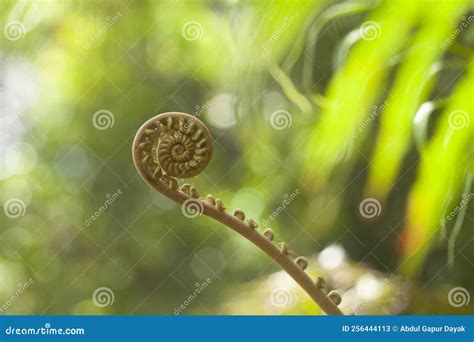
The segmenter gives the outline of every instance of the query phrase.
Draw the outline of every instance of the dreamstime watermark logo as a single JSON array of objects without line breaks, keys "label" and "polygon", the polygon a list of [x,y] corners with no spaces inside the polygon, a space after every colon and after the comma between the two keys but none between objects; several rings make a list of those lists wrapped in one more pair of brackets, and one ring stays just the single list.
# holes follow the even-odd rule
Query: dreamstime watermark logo
[{"label": "dreamstime watermark logo", "polygon": [[26,206],[25,204],[21,199],[17,198],[11,198],[4,203],[4,212],[7,217],[12,218],[17,218],[24,215],[26,211]]},{"label": "dreamstime watermark logo", "polygon": [[474,20],[474,15],[470,15],[469,17],[463,17],[462,20],[454,32],[440,45],[441,49],[446,49],[451,43],[451,42],[455,40],[457,36],[467,28]]},{"label": "dreamstime watermark logo", "polygon": [[277,130],[283,130],[290,127],[292,124],[292,116],[288,111],[284,110],[277,110],[272,113],[270,117],[270,123],[272,127],[273,128]]},{"label": "dreamstime watermark logo", "polygon": [[367,198],[362,201],[359,206],[359,211],[362,217],[366,218],[367,219],[372,219],[379,216],[382,212],[382,208],[381,204],[377,199],[373,198]]},{"label": "dreamstime watermark logo", "polygon": [[280,205],[262,222],[263,226],[268,226],[270,222],[271,221],[272,221],[284,211],[287,207],[289,205],[300,195],[300,193],[299,189],[297,189],[290,194],[286,194],[283,196],[284,198]]},{"label": "dreamstime watermark logo", "polygon": [[21,39],[25,36],[26,30],[25,26],[21,22],[17,21],[10,21],[5,25],[4,30],[4,35],[8,40],[12,41],[16,41]]},{"label": "dreamstime watermark logo", "polygon": [[450,305],[456,308],[457,308],[468,305],[470,301],[470,294],[466,288],[460,287],[455,287],[450,290],[448,294],[448,301]]},{"label": "dreamstime watermark logo", "polygon": [[114,24],[119,21],[119,20],[122,16],[122,14],[119,10],[113,17],[106,17],[106,18],[105,22],[90,41],[85,44],[85,48],[88,49],[92,48],[102,36],[106,34],[106,33],[112,26]]},{"label": "dreamstime watermark logo", "polygon": [[17,284],[17,287],[15,293],[10,297],[7,300],[4,304],[0,306],[0,312],[3,312],[7,310],[26,290],[27,289],[35,282],[32,278],[29,278],[26,282]]},{"label": "dreamstime watermark logo", "polygon": [[[377,296],[372,299],[364,299],[357,305],[351,308],[351,314],[353,315],[357,315],[361,313],[368,305],[372,303],[372,304],[380,297],[378,296]],[[388,278],[385,278],[384,280],[379,283],[377,281],[378,287],[379,287],[378,292],[382,292],[382,289],[390,282]],[[394,301],[398,302],[401,304],[402,301],[400,297],[395,294],[394,295]]]},{"label": "dreamstime watermark logo", "polygon": [[108,110],[102,109],[94,113],[92,120],[94,127],[99,130],[104,130],[113,127],[115,121],[113,113]]},{"label": "dreamstime watermark logo", "polygon": [[451,128],[455,130],[459,130],[465,128],[467,128],[470,124],[470,120],[469,116],[465,111],[461,110],[456,110],[452,112],[451,112],[448,118],[449,124]]},{"label": "dreamstime watermark logo", "polygon": [[93,303],[98,307],[104,307],[109,306],[114,304],[115,298],[114,292],[109,288],[107,287],[99,287],[93,292],[92,299]]},{"label": "dreamstime watermark logo", "polygon": [[290,305],[293,301],[293,295],[291,291],[289,289],[285,288],[277,288],[272,291],[270,300],[273,306],[280,308],[286,307],[286,306]]},{"label": "dreamstime watermark logo", "polygon": [[85,335],[85,328],[53,328],[50,323],[45,323],[43,327],[33,327],[23,328],[25,327],[19,328],[10,326],[4,330],[6,335],[29,336],[60,335]]},{"label": "dreamstime watermark logo", "polygon": [[360,134],[378,117],[385,109],[387,105],[387,101],[380,105],[375,105],[371,114],[354,132],[353,130],[352,139],[354,139]]},{"label": "dreamstime watermark logo", "polygon": [[[185,121],[181,126],[181,123],[178,130],[176,133],[180,135],[182,134],[185,135],[189,128],[194,124],[194,119],[190,119]],[[203,106],[197,105],[195,107],[194,117],[197,118],[201,117],[204,113],[208,110],[210,102],[208,100]]]},{"label": "dreamstime watermark logo", "polygon": [[377,22],[373,21],[365,21],[360,27],[360,34],[362,39],[369,41],[379,38],[381,34],[381,28],[380,26]]},{"label": "dreamstime watermark logo", "polygon": [[204,105],[200,106],[201,105],[196,105],[195,108],[194,116],[198,118],[200,117],[208,110],[210,103],[208,100]]},{"label": "dreamstime watermark logo", "polygon": [[187,218],[192,219],[198,217],[202,215],[204,211],[204,205],[201,200],[192,198],[188,198],[190,199],[185,200],[182,204],[181,210],[183,215]]},{"label": "dreamstime watermark logo", "polygon": [[441,224],[442,227],[445,227],[447,223],[453,219],[470,201],[470,200],[474,198],[474,193],[470,193],[467,195],[462,194],[462,199],[459,205],[456,206],[446,217],[442,219]]},{"label": "dreamstime watermark logo", "polygon": [[189,41],[193,41],[199,39],[203,36],[204,32],[203,26],[198,22],[196,21],[187,21],[182,27],[182,28],[181,32],[184,39]]},{"label": "dreamstime watermark logo", "polygon": [[117,191],[112,194],[108,194],[106,195],[106,199],[102,205],[87,219],[85,221],[84,226],[89,227],[96,219],[102,215],[102,213],[106,211],[112,204],[114,202],[122,195],[122,193],[121,189],[118,189]]},{"label": "dreamstime watermark logo", "polygon": [[269,47],[282,35],[284,31],[290,27],[299,16],[299,12],[289,17],[285,17],[285,19],[283,23],[278,29],[273,32],[271,36],[267,39],[263,45],[263,49],[267,49]]},{"label": "dreamstime watermark logo", "polygon": [[211,278],[207,278],[203,283],[197,283],[195,284],[195,288],[192,294],[187,297],[185,301],[174,310],[174,315],[179,315],[197,298],[200,294],[204,292],[204,291],[212,282]]}]

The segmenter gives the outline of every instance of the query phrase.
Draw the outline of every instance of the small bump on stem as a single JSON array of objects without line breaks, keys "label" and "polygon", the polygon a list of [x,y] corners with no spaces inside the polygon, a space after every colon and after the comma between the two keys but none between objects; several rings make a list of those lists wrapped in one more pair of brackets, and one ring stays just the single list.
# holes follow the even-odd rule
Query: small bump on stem
[{"label": "small bump on stem", "polygon": [[219,199],[217,199],[216,202],[216,206],[219,211],[225,211],[226,208],[225,207],[224,203]]},{"label": "small bump on stem", "polygon": [[323,277],[319,276],[317,279],[315,284],[317,288],[322,289],[320,290],[325,290],[327,287],[325,281]]},{"label": "small bump on stem", "polygon": [[216,201],[213,195],[209,194],[206,197],[205,201],[209,204],[213,206],[217,205],[216,204]]},{"label": "small bump on stem", "polygon": [[301,256],[297,258],[296,257],[295,263],[303,270],[305,270],[308,266],[308,262],[307,258]]},{"label": "small bump on stem", "polygon": [[342,299],[339,293],[335,291],[331,291],[328,295],[328,297],[332,300],[335,305],[339,305],[341,303]]},{"label": "small bump on stem", "polygon": [[190,195],[193,199],[194,198],[198,199],[200,196],[199,191],[194,187],[190,187]]},{"label": "small bump on stem", "polygon": [[235,210],[233,215],[239,219],[239,220],[244,221],[245,219],[245,215],[244,211],[240,209],[237,209]]},{"label": "small bump on stem", "polygon": [[180,191],[186,194],[190,195],[190,193],[191,185],[187,183],[186,183],[182,185],[181,184]]},{"label": "small bump on stem", "polygon": [[274,234],[271,228],[266,228],[263,233],[263,234],[268,240],[273,241],[274,237]]},{"label": "small bump on stem", "polygon": [[288,255],[289,253],[289,249],[288,245],[284,242],[281,242],[279,246],[280,250],[284,255]]},{"label": "small bump on stem", "polygon": [[249,227],[252,229],[254,229],[254,230],[258,228],[258,224],[255,220],[251,219],[250,218],[247,222]]}]

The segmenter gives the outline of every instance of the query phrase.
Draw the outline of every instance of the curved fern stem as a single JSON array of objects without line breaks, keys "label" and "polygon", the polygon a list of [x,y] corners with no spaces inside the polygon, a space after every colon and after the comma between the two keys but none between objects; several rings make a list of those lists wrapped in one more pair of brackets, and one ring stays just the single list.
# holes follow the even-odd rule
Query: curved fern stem
[{"label": "curved fern stem", "polygon": [[273,233],[267,228],[262,235],[257,229],[259,225],[252,219],[245,220],[245,213],[239,209],[235,211],[233,215],[228,213],[223,202],[208,194],[206,198],[201,198],[197,189],[189,184],[178,185],[177,177],[182,178],[197,174],[203,170],[209,160],[212,153],[212,139],[209,132],[202,122],[188,114],[174,112],[161,114],[147,121],[139,130],[135,138],[133,146],[133,156],[135,165],[140,175],[151,187],[165,196],[183,206],[184,210],[197,210],[199,214],[204,214],[233,230],[251,242],[270,257],[299,284],[322,310],[329,315],[343,315],[342,311],[338,307],[340,296],[329,296],[321,285],[321,281],[315,283],[304,270],[308,264],[305,257],[299,257],[294,260],[290,257],[287,245],[283,243],[283,248],[273,244]]}]

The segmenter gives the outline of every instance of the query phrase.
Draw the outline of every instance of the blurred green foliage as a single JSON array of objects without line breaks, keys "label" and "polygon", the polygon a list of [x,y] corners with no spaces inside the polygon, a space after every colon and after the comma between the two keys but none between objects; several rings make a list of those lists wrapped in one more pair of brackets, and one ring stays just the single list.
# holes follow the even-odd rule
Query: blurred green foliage
[{"label": "blurred green foliage", "polygon": [[[343,294],[343,310],[359,313],[472,313],[472,303],[457,310],[447,303],[448,291],[455,286],[473,290],[473,201],[461,201],[472,195],[473,149],[473,60],[474,22],[471,1],[274,1],[100,1],[54,2],[5,0],[0,3],[0,131],[0,200],[5,208],[0,218],[0,308],[3,314],[172,314],[188,300],[181,314],[260,313],[319,313],[302,292],[293,291],[294,305],[282,308],[269,300],[273,290],[292,287],[271,261],[247,242],[208,218],[186,219],[178,206],[149,189],[138,177],[131,160],[131,143],[136,130],[151,116],[168,111],[181,111],[196,115],[209,126],[215,139],[214,156],[205,173],[191,180],[199,189],[221,197],[230,210],[240,207],[259,222],[269,221],[279,240],[286,240],[298,254],[315,255],[311,274],[324,274]],[[108,286],[114,294],[114,304],[103,307],[93,304],[94,290]],[[370,219],[361,214],[360,205],[367,198],[380,205],[378,214]],[[297,188],[300,194],[273,219],[268,219]],[[213,282],[190,303],[188,297],[208,278]],[[345,260],[339,264],[329,263],[344,250]],[[438,293],[427,310],[426,293]],[[31,278],[32,283],[17,296],[18,290]],[[431,110],[421,111],[428,102]]]}]

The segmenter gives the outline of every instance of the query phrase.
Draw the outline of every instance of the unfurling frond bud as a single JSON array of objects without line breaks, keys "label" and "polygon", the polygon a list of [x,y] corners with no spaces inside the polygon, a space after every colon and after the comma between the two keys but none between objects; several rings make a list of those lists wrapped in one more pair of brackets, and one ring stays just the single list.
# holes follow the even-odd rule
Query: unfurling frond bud
[{"label": "unfurling frond bud", "polygon": [[284,241],[274,245],[275,236],[272,229],[264,227],[263,233],[257,232],[258,224],[254,219],[247,218],[242,209],[236,209],[233,214],[234,220],[227,211],[223,202],[209,194],[202,201],[198,190],[190,184],[184,184],[178,187],[178,179],[185,179],[193,177],[203,172],[212,157],[212,136],[204,123],[194,116],[188,114],[176,112],[161,113],[145,122],[138,131],[133,143],[133,160],[139,174],[152,188],[178,204],[194,205],[194,208],[182,208],[185,215],[184,209],[191,209],[193,217],[204,214],[225,225],[235,231],[254,244],[274,260],[309,294],[326,314],[343,314],[337,306],[341,301],[341,297],[337,292],[331,291],[328,298],[326,287],[321,277],[315,284],[304,272],[308,265],[308,260],[294,253]]}]

